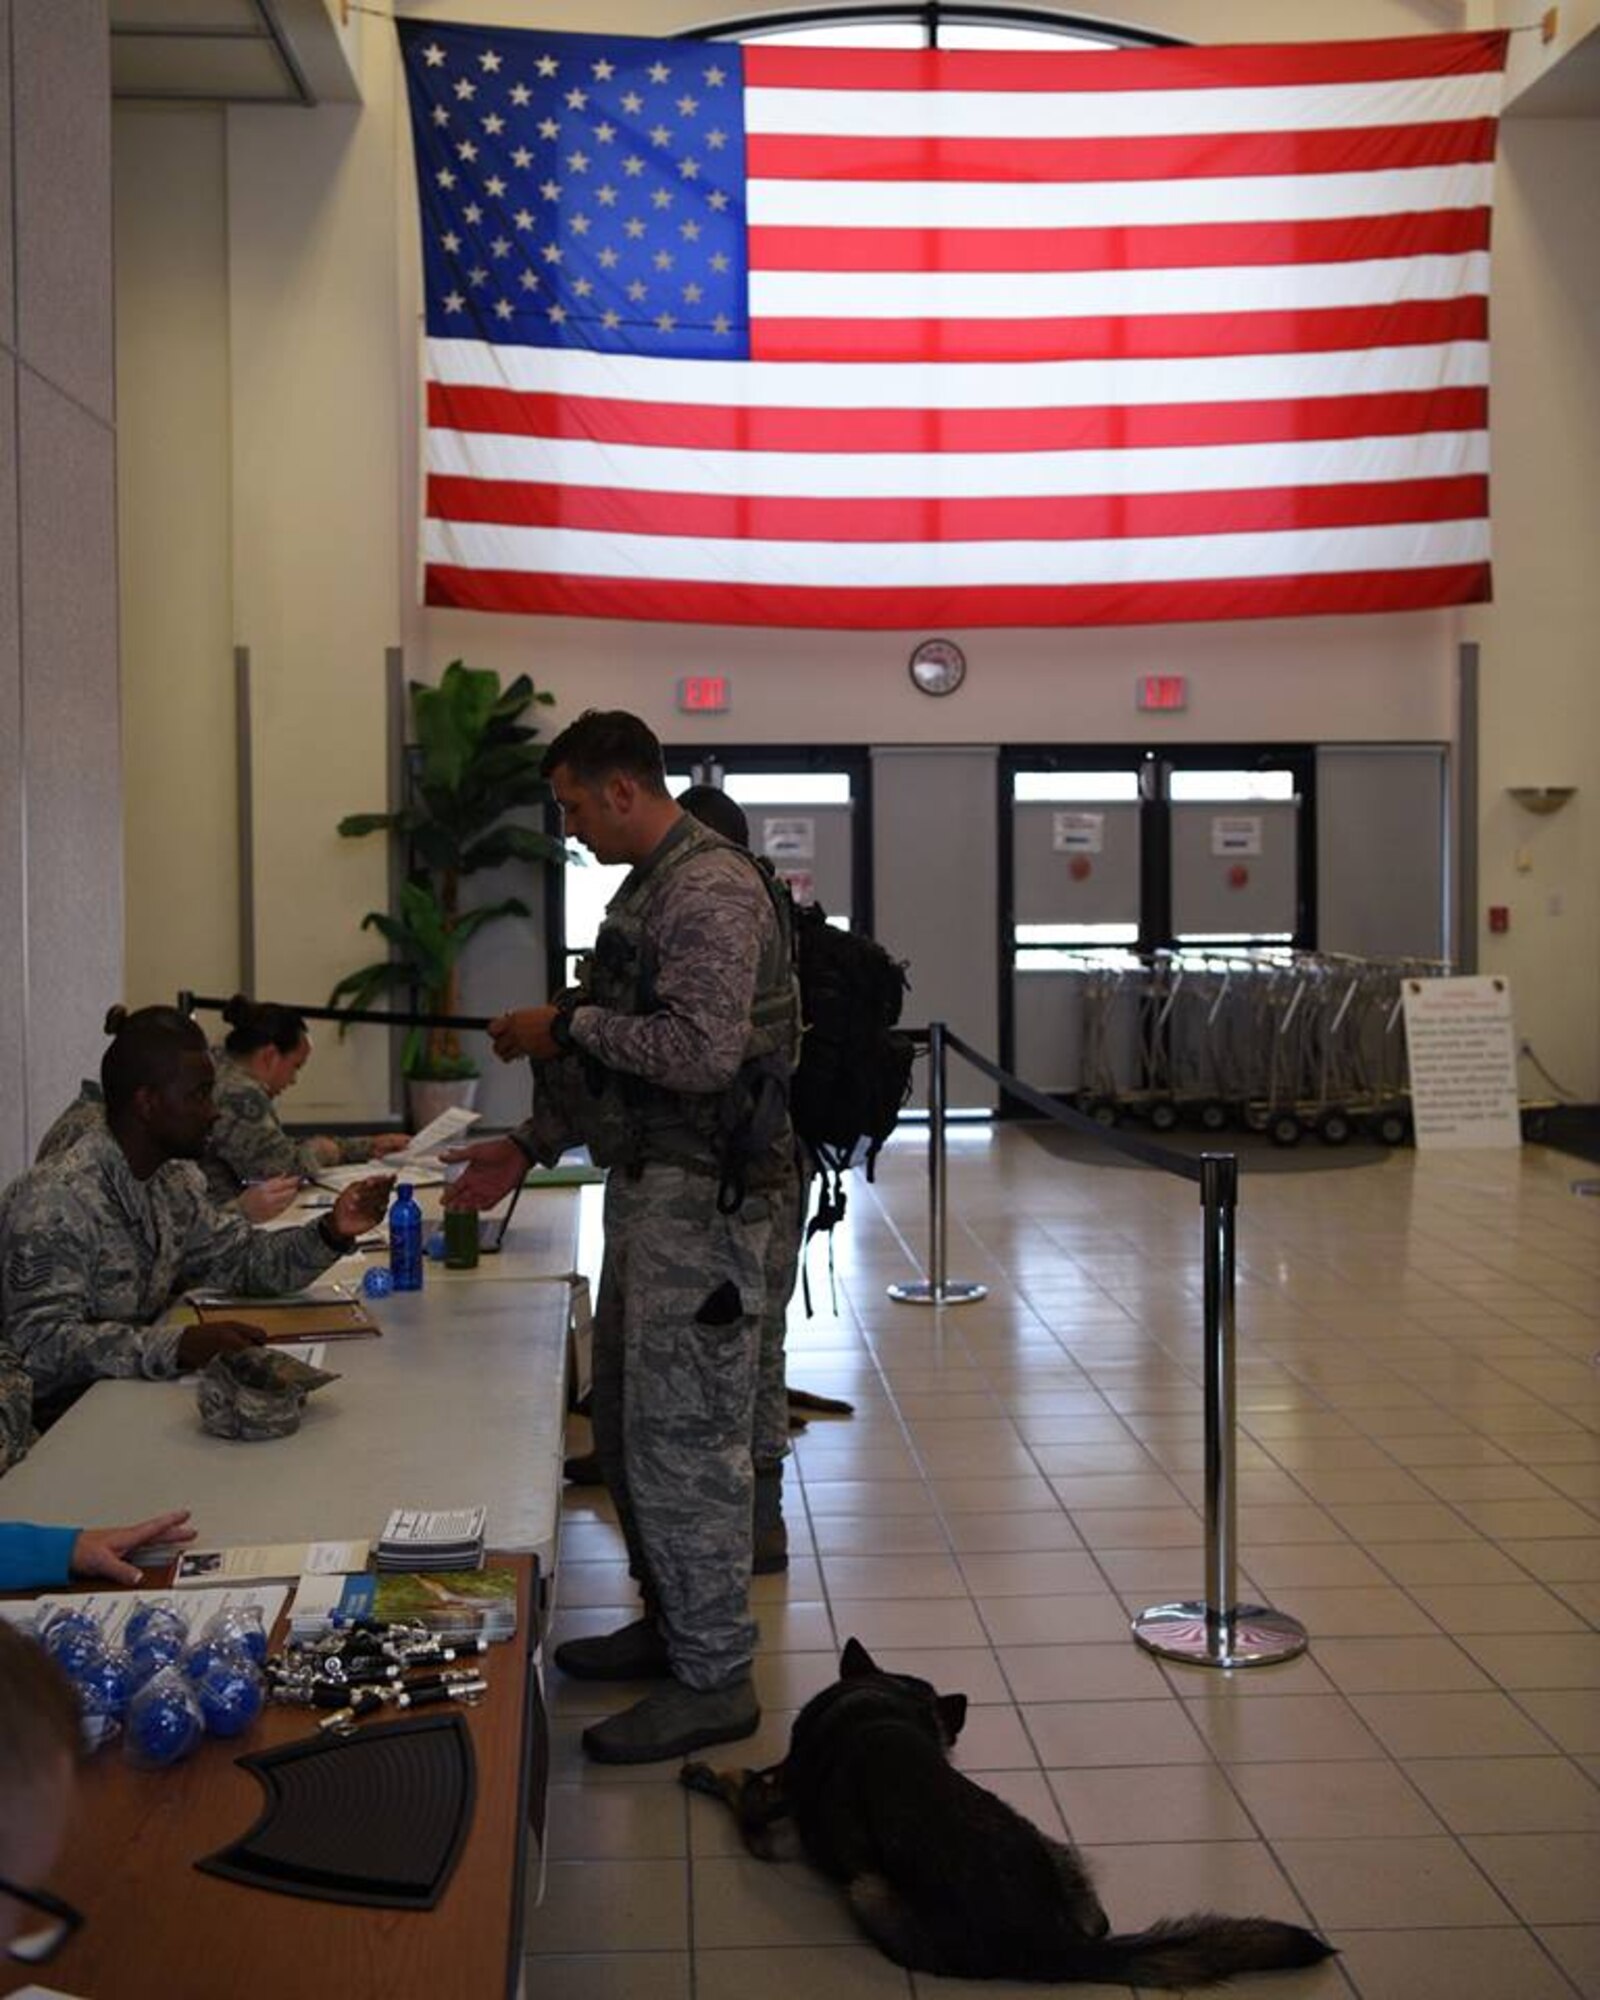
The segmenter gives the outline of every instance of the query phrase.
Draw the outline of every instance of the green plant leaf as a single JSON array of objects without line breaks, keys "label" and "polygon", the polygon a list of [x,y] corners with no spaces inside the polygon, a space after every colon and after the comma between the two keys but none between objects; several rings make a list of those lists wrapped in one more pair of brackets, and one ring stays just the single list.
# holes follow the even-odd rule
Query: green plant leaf
[{"label": "green plant leaf", "polygon": [[400,920],[384,913],[375,911],[366,913],[361,922],[361,928],[375,930],[392,944],[404,948],[408,941],[406,930]]},{"label": "green plant leaf", "polygon": [[361,813],[347,816],[339,821],[337,830],[341,836],[355,838],[379,831],[403,831],[403,822],[408,816],[401,813]]},{"label": "green plant leaf", "polygon": [[461,860],[462,873],[467,873],[501,865],[512,860],[531,862],[560,860],[566,851],[563,843],[542,831],[508,823],[496,827],[467,849]]},{"label": "green plant leaf", "polygon": [[531,915],[530,907],[520,899],[513,897],[494,904],[481,905],[460,914],[453,934],[458,952],[473,935],[487,924],[509,917],[527,917]]},{"label": "green plant leaf", "polygon": [[499,696],[493,712],[496,720],[512,720],[521,714],[536,697],[532,678],[525,673],[516,677]]},{"label": "green plant leaf", "polygon": [[476,788],[492,787],[508,779],[520,779],[530,775],[540,777],[543,757],[542,749],[524,741],[508,741],[485,748],[473,758],[463,776],[464,782]]},{"label": "green plant leaf", "polygon": [[[531,914],[518,896],[460,909],[461,879],[485,867],[567,860],[566,847],[537,828],[507,821],[507,815],[540,809],[548,800],[538,728],[525,720],[531,711],[552,706],[555,698],[521,673],[503,687],[498,674],[453,660],[446,664],[436,685],[412,681],[409,690],[414,742],[406,804],[397,812],[350,814],[339,822],[340,833],[352,838],[383,832],[402,839],[408,875],[392,910],[368,912],[361,924],[385,940],[391,956],[348,975],[335,990],[341,1002],[363,1007],[382,993],[420,991],[430,1013],[459,1013],[455,998],[458,959],[470,939],[489,924]],[[439,1030],[414,1037],[407,1060],[413,1074],[476,1073],[476,1065],[459,1054],[455,1030]]]},{"label": "green plant leaf", "polygon": [[490,670],[472,670],[459,660],[449,663],[435,689],[415,682],[412,687],[412,706],[422,758],[425,785],[455,788],[472,754],[480,744],[500,696],[498,675]]},{"label": "green plant leaf", "polygon": [[[353,1011],[363,1011],[396,986],[410,987],[410,981],[405,967],[393,960],[376,961],[342,978],[331,991],[326,1004],[331,1008],[343,1006]],[[341,1037],[348,1031],[349,1023],[341,1023],[339,1031]]]}]

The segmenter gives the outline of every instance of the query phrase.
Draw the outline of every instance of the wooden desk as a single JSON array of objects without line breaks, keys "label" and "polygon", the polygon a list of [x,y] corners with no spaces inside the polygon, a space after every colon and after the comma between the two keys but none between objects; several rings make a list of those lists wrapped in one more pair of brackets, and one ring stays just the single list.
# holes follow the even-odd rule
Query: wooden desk
[{"label": "wooden desk", "polygon": [[488,1696],[467,1718],[476,1760],[476,1804],[467,1842],[441,1902],[430,1912],[400,1912],[329,1903],[248,1888],[199,1872],[192,1864],[249,1831],[264,1799],[259,1781],[236,1767],[236,1755],[306,1737],[316,1726],[308,1710],[270,1708],[244,1739],[204,1742],[188,1761],[167,1771],[136,1772],[113,1747],[82,1768],[72,1831],[49,1886],[84,1912],[85,1926],[56,1960],[37,1970],[0,1961],[0,1996],[34,1982],[91,2000],[289,2000],[316,1993],[352,2000],[411,2000],[516,1994],[520,1969],[531,1710],[538,1688],[531,1666],[531,1560],[498,1557],[521,1570],[518,1635],[487,1655]]}]

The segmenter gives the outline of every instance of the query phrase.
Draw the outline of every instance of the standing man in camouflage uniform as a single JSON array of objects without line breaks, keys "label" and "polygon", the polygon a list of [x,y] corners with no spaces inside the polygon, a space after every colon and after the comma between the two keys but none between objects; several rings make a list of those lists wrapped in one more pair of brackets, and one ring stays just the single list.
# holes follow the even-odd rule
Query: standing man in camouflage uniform
[{"label": "standing man in camouflage uniform", "polygon": [[792,1140],[785,1102],[798,1029],[797,995],[772,898],[752,860],[684,814],[667,792],[659,742],[636,716],[590,710],[554,739],[544,766],[569,831],[603,863],[629,862],[632,869],[610,904],[583,984],[552,1005],[518,1010],[490,1023],[497,1054],[580,1071],[579,1087],[562,1092],[573,1126],[552,1144],[530,1124],[514,1137],[461,1149],[469,1167],[446,1198],[450,1205],[488,1207],[520,1179],[529,1158],[582,1140],[606,1168],[605,1253],[595,1322],[593,1416],[597,1447],[644,1597],[645,1617],[615,1632],[559,1646],[555,1663],[577,1679],[663,1681],[654,1693],[583,1732],[586,1751],[600,1762],[649,1762],[754,1733],[761,1716],[750,1674],[756,1629],[750,1614],[752,1430],[771,1205]]},{"label": "standing man in camouflage uniform", "polygon": [[[772,1218],[766,1262],[752,1446],[754,1472],[753,1575],[772,1574],[788,1569],[788,1536],[782,1510],[784,1463],[790,1452],[785,1347],[789,1303],[795,1288],[803,1244],[812,1168],[798,1135],[781,1165],[781,1178],[771,1191]],[[695,784],[677,796],[680,807],[739,848],[751,851],[749,825],[744,811],[724,790]],[[772,891],[791,961],[793,957],[792,910],[787,886],[773,878]]]},{"label": "standing man in camouflage uniform", "polygon": [[268,1294],[297,1289],[327,1270],[384,1211],[390,1177],[374,1177],[345,1190],[329,1213],[303,1226],[269,1233],[255,1230],[238,1213],[213,1206],[197,1164],[214,1118],[212,1061],[199,1027],[173,1009],[157,1007],[130,1014],[109,1046],[101,1068],[107,1118],[65,1152],[29,1170],[0,1195],[0,1375],[19,1366],[32,1379],[35,1416],[45,1422],[96,1377],[166,1377],[263,1339],[259,1329],[232,1320],[185,1326],[162,1324],[162,1315],[189,1288],[205,1286]]}]

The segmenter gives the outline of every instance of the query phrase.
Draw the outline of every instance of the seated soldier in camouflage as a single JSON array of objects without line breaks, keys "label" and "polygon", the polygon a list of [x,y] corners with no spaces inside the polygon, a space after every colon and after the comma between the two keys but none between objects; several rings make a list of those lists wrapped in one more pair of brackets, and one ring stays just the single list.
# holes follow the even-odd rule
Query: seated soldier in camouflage
[{"label": "seated soldier in camouflage", "polygon": [[[104,1096],[98,1079],[83,1079],[76,1098],[47,1129],[36,1150],[35,1165],[65,1152],[90,1130],[104,1129]],[[251,1223],[262,1225],[284,1211],[296,1199],[303,1177],[298,1161],[291,1172],[259,1177],[251,1185],[218,1194],[216,1198],[236,1208]],[[116,1004],[106,1014],[104,1033],[115,1035],[129,1014],[125,1007]]]},{"label": "seated soldier in camouflage", "polygon": [[215,1201],[230,1201],[251,1185],[277,1177],[312,1174],[320,1167],[380,1158],[409,1144],[408,1135],[391,1133],[372,1138],[339,1139],[322,1135],[297,1141],[284,1132],[273,1101],[294,1085],[312,1050],[304,1017],[291,1008],[268,1002],[254,1002],[236,993],[222,1012],[231,1029],[220,1048],[214,1049],[216,1119],[200,1162]]},{"label": "seated soldier in camouflage", "polygon": [[[78,1095],[47,1129],[35,1152],[35,1165],[67,1150],[87,1132],[104,1124],[104,1099],[98,1080],[86,1078],[81,1081]],[[117,1007],[108,1012],[105,1028],[107,1034],[113,1034],[127,1010]]]},{"label": "seated soldier in camouflage", "polygon": [[14,1357],[0,1348],[0,1473],[24,1456],[35,1438],[32,1416],[32,1380]]},{"label": "seated soldier in camouflage", "polygon": [[374,1176],[344,1190],[329,1213],[300,1227],[265,1233],[210,1200],[197,1162],[214,1119],[212,1062],[199,1027],[171,1008],[147,1008],[128,1016],[101,1064],[106,1120],[64,1153],[29,1170],[0,1195],[0,1368],[19,1365],[33,1381],[34,1419],[41,1427],[92,1379],[107,1376],[166,1377],[262,1339],[261,1330],[234,1320],[184,1326],[162,1324],[162,1315],[188,1288],[205,1287],[269,1294],[300,1288],[322,1273],[383,1215],[392,1177]]}]

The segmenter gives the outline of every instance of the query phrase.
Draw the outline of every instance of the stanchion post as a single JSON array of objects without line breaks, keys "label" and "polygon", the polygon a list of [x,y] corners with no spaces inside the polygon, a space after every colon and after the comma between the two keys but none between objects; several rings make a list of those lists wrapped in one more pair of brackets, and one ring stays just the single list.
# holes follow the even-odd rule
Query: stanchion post
[{"label": "stanchion post", "polygon": [[1235,1230],[1237,1203],[1237,1157],[1230,1154],[1203,1154],[1201,1161],[1203,1228],[1205,1383],[1205,1599],[1150,1607],[1133,1620],[1132,1634],[1141,1646],[1160,1656],[1197,1665],[1234,1667],[1269,1664],[1297,1656],[1309,1644],[1305,1628],[1294,1618],[1266,1607],[1236,1603],[1237,1525]]},{"label": "stanchion post", "polygon": [[1236,1408],[1235,1228],[1237,1201],[1237,1161],[1234,1155],[1212,1154],[1202,1157],[1204,1327],[1206,1376],[1205,1423],[1206,1601],[1210,1618],[1226,1627],[1232,1623],[1236,1606],[1237,1469]]},{"label": "stanchion post", "polygon": [[945,1023],[936,1020],[929,1027],[929,1143],[928,1154],[930,1237],[928,1265],[929,1281],[899,1282],[888,1287],[888,1295],[896,1302],[939,1305],[969,1303],[987,1296],[987,1287],[979,1283],[947,1280],[947,1171],[946,1148],[947,1097],[947,1055]]}]

